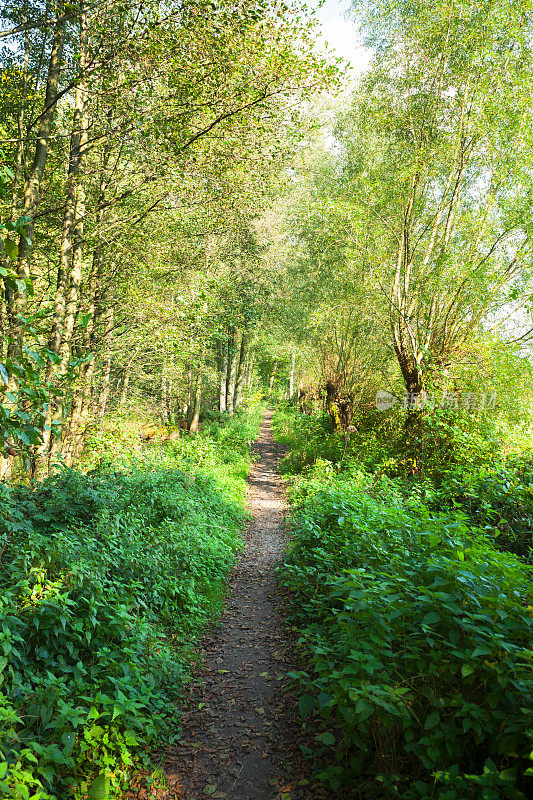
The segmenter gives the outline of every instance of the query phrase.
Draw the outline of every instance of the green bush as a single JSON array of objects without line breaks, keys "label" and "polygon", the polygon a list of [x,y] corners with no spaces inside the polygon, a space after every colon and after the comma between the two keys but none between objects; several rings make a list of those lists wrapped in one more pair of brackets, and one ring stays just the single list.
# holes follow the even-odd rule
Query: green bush
[{"label": "green bush", "polygon": [[258,420],[242,418],[232,421],[225,430],[211,429],[169,445],[148,447],[144,459],[123,467],[106,459],[88,475],[69,469],[32,490],[1,485],[0,570],[0,743],[6,764],[0,766],[0,797],[5,798],[62,798],[85,795],[92,784],[94,796],[117,796],[125,784],[132,761],[170,725],[177,727],[180,693],[185,682],[193,639],[218,607],[227,576],[241,542],[245,482],[249,461],[247,446]]},{"label": "green bush", "polygon": [[497,552],[460,510],[440,513],[428,509],[417,499],[402,503],[402,488],[386,483],[382,490],[375,477],[361,475],[358,480],[334,480],[329,487],[313,492],[303,504],[295,520],[294,545],[278,573],[282,582],[292,590],[294,615],[311,656],[313,671],[294,674],[304,687],[301,712],[321,714],[326,726],[317,736],[319,744],[330,746],[320,777],[345,796],[396,796],[409,800],[434,797],[440,800],[492,800],[531,797],[530,760],[533,723],[533,676],[531,665],[533,573],[514,556]]},{"label": "green bush", "polygon": [[279,441],[289,446],[290,450],[283,462],[288,473],[299,473],[315,463],[317,458],[326,459],[343,468],[354,462],[366,471],[379,473],[412,481],[423,477],[437,484],[452,470],[470,471],[501,457],[501,444],[493,432],[493,423],[489,418],[464,414],[448,409],[437,409],[423,414],[406,425],[406,414],[397,408],[385,416],[378,411],[358,417],[356,412],[349,432],[335,431],[329,416],[300,415],[292,408],[277,410],[274,426]]},{"label": "green bush", "polygon": [[341,459],[344,443],[343,435],[335,432],[329,415],[316,416],[309,414],[300,414],[290,407],[280,407],[276,411],[273,421],[273,427],[276,437],[281,444],[289,445],[290,449],[280,464],[281,471],[290,474],[296,474],[314,465],[317,459],[335,462]]},{"label": "green bush", "polygon": [[404,497],[419,496],[434,510],[461,508],[469,517],[472,525],[482,527],[498,549],[515,553],[528,563],[533,557],[533,466],[530,452],[505,454],[500,442],[493,432],[493,424],[486,418],[462,415],[449,410],[437,410],[422,416],[413,426],[405,426],[405,417],[391,415],[388,419],[381,415],[374,426],[367,420],[348,435],[332,432],[327,419],[298,415],[289,409],[277,412],[275,423],[278,439],[290,448],[282,464],[289,479],[291,501],[297,503],[333,476],[349,480],[354,472],[361,470],[372,473],[376,480],[384,476],[392,478]]},{"label": "green bush", "polygon": [[529,453],[486,464],[475,470],[449,470],[439,486],[432,492],[428,492],[428,500],[433,507],[459,506],[467,513],[474,523],[484,528],[491,536],[496,546],[500,549],[514,552],[526,561],[531,561],[533,545],[533,467]]}]

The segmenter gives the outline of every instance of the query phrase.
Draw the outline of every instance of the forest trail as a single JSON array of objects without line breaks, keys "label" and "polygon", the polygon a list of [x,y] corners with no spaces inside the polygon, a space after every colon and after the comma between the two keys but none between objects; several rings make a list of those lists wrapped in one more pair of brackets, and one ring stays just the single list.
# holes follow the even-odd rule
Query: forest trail
[{"label": "forest trail", "polygon": [[254,464],[249,479],[248,506],[253,518],[247,530],[243,554],[232,575],[224,612],[219,624],[203,644],[202,658],[184,715],[181,743],[167,747],[166,773],[173,790],[172,797],[200,800],[210,797],[214,800],[303,800],[324,797],[315,786],[312,791],[304,773],[300,744],[304,744],[297,704],[283,679],[289,669],[295,669],[295,635],[283,619],[283,598],[277,593],[273,568],[283,553],[285,500],[282,482],[276,471],[280,448],[273,440],[271,425],[273,412],[267,411],[262,422],[259,436],[253,448]]}]

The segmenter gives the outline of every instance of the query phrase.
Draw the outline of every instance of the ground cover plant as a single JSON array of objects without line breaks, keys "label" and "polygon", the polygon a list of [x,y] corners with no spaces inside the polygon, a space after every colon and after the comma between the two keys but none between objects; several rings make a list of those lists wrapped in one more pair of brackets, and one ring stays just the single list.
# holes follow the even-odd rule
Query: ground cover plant
[{"label": "ground cover plant", "polygon": [[[294,613],[313,668],[293,675],[302,685],[301,711],[311,721],[323,717],[322,727],[317,727],[317,758],[322,779],[346,796],[489,800],[529,797],[532,790],[531,773],[533,683],[531,660],[533,573],[516,554],[497,551],[492,538],[459,506],[437,508],[435,488],[429,505],[424,494],[434,487],[430,482],[406,485],[404,480],[359,470],[352,460],[341,470],[320,460],[290,482],[295,511],[293,545],[278,572],[281,582],[290,589]],[[289,444],[291,427],[280,413],[277,428]],[[301,447],[301,423],[297,421],[295,444]]]},{"label": "ground cover plant", "polygon": [[1,747],[5,760],[0,767],[0,796],[7,798],[54,798],[81,797],[102,798],[119,796],[134,762],[172,722],[172,735],[179,731],[179,699],[186,677],[194,638],[215,612],[241,540],[245,483],[249,462],[248,445],[257,427],[257,412],[170,444],[148,447],[141,458],[110,461],[107,456],[87,474],[67,468],[30,491],[25,486],[0,486],[3,525],[0,568],[0,681]]}]

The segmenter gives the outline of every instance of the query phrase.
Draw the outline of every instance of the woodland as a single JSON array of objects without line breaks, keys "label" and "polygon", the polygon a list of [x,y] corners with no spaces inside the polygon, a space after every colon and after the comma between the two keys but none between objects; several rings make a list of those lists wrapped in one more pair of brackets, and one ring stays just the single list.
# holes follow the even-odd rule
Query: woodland
[{"label": "woodland", "polygon": [[273,431],[284,453],[279,465],[290,506],[290,543],[276,570],[305,667],[288,673],[302,725],[314,741],[303,749],[319,797],[418,800],[525,800],[533,795],[533,303],[533,3],[521,0],[355,0],[350,11],[373,58],[360,76],[322,44],[313,11],[296,0],[2,0],[0,43],[0,800],[100,800],[125,798],[134,777],[142,774],[155,799],[166,781],[157,761],[157,743],[175,736],[197,642],[221,609],[229,575],[242,549],[251,448],[266,408],[274,409]]}]

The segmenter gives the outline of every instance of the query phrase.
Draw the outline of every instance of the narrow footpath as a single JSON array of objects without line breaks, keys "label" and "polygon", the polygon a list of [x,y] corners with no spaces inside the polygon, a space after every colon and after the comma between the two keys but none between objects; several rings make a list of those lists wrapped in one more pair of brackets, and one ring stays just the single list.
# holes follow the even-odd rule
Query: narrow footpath
[{"label": "narrow footpath", "polygon": [[254,450],[255,463],[249,479],[248,507],[253,517],[246,534],[246,544],[241,559],[232,576],[224,613],[214,632],[203,641],[202,659],[184,716],[181,743],[167,747],[166,773],[173,788],[171,796],[194,800],[297,800],[317,800],[326,796],[310,784],[300,745],[308,746],[296,702],[285,679],[286,672],[300,666],[294,662],[296,635],[283,619],[283,598],[277,593],[273,569],[283,553],[285,502],[282,482],[276,471],[280,447],[274,442],[271,430],[272,411],[265,414]]}]

